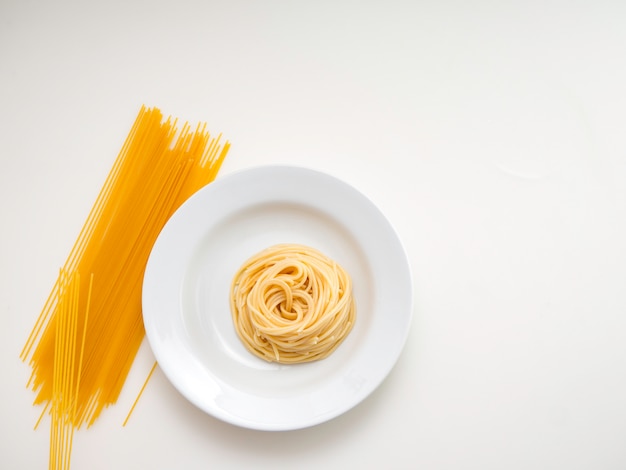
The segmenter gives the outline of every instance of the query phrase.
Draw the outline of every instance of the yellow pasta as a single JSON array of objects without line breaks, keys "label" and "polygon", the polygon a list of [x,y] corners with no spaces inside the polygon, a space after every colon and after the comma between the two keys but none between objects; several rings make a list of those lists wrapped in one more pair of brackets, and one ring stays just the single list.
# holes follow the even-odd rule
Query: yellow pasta
[{"label": "yellow pasta", "polygon": [[85,329],[89,309],[92,279],[89,284],[87,295],[86,309],[82,317],[84,325],[82,331],[78,331],[80,286],[80,275],[75,272],[69,273],[61,269],[56,297],[57,305],[55,335],[54,360],[52,383],[52,397],[49,403],[51,416],[50,439],[49,468],[62,469],[69,468],[73,439],[77,397],[79,391],[85,341]]},{"label": "yellow pasta", "polygon": [[[220,143],[221,136],[211,137],[205,125],[198,125],[194,130],[186,123],[180,126],[171,118],[165,118],[159,109],[142,107],[69,255],[21,354],[22,359],[32,366],[32,375],[28,384],[36,393],[35,404],[45,406],[42,415],[49,412],[52,421],[50,458],[50,468],[68,468],[73,430],[94,423],[104,408],[116,402],[144,336],[141,307],[141,286],[146,263],[156,238],[170,216],[190,195],[214,179],[229,149],[230,143]],[[81,275],[89,277],[90,283],[80,281]]]},{"label": "yellow pasta", "polygon": [[356,313],[355,303],[352,293],[352,280],[342,267],[319,251],[307,246],[291,244],[281,244],[267,248],[245,262],[234,276],[230,291],[230,302],[234,325],[239,338],[250,352],[267,361],[288,364],[310,362],[326,358],[342,343],[354,325]]}]

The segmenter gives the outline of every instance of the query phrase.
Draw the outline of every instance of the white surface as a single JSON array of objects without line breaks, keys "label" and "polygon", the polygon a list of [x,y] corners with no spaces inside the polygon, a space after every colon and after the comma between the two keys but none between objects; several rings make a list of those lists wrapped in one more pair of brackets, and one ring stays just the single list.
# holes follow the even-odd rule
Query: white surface
[{"label": "white surface", "polygon": [[73,459],[75,469],[267,468],[618,469],[626,468],[626,345],[626,269],[626,92],[626,3],[619,1],[569,2],[415,1],[345,2],[137,1],[77,2],[6,0],[0,3],[0,130],[3,146],[0,156],[0,314],[2,318],[0,412],[0,463],[2,468],[46,468],[48,430],[31,431],[40,410],[30,407],[33,395],[24,388],[29,372],[17,356],[142,103],[183,119],[206,122],[234,143],[221,174],[258,165],[284,163],[314,167],[343,179],[371,198],[395,226],[410,256],[415,288],[414,320],[405,350],[386,382],[363,403],[333,421],[302,431],[270,433],[239,429],[198,412],[157,371],[126,428],[120,426],[154,358],[144,346],[118,405],[111,407],[91,429],[75,435]]},{"label": "white surface", "polygon": [[[407,338],[412,314],[413,286],[405,251],[393,228],[372,202],[343,182],[324,173],[299,167],[273,165],[253,168],[219,178],[192,197],[172,216],[159,236],[148,261],[143,284],[143,315],[147,340],[164,374],[181,393],[202,410],[224,421],[248,428],[273,431],[301,429],[327,421],[353,408],[377,388],[396,363]],[[269,363],[252,355],[238,337],[233,326],[229,297],[232,279],[245,261],[271,245],[294,243],[314,247],[340,264],[352,278],[357,319],[349,335],[333,353],[322,361],[293,365]]]}]

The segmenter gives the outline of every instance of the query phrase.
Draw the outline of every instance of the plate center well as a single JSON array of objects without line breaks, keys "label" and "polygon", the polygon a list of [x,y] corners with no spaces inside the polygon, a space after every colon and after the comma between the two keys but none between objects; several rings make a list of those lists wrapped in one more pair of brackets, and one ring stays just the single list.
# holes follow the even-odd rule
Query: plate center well
[{"label": "plate center well", "polygon": [[[184,279],[182,294],[183,320],[194,352],[208,370],[232,387],[254,394],[275,396],[305,393],[312,385],[332,381],[348,365],[356,344],[367,329],[372,313],[372,298],[375,288],[369,266],[360,247],[347,227],[314,207],[281,201],[258,204],[239,211],[218,222],[198,243]],[[233,325],[229,302],[230,285],[237,270],[249,257],[270,246],[279,243],[298,243],[316,248],[342,265],[352,278],[357,308],[357,318],[355,326],[346,340],[330,357],[318,362],[286,366],[261,360],[247,351],[237,336]]]}]

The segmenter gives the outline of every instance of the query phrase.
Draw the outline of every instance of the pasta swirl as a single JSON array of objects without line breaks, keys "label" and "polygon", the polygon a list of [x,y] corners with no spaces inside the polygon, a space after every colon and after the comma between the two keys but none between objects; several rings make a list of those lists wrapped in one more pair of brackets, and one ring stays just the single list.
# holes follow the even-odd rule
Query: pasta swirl
[{"label": "pasta swirl", "polygon": [[267,248],[246,261],[233,278],[230,293],[230,305],[236,332],[248,350],[257,356],[268,361],[289,364],[309,362],[325,358],[333,352],[346,337],[354,325],[356,312],[351,279],[341,266],[315,249],[302,245],[282,244]]}]

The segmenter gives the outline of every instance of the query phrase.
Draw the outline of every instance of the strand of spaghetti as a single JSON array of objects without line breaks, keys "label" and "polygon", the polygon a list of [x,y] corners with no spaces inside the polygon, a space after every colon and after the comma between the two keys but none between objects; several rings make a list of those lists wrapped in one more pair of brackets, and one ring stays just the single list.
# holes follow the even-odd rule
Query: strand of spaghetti
[{"label": "strand of spaghetti", "polygon": [[59,296],[59,301],[60,305],[56,315],[56,335],[55,339],[56,351],[56,356],[54,365],[55,369],[53,407],[53,420],[54,430],[52,446],[50,450],[53,464],[53,468],[60,468],[63,456],[63,451],[62,446],[64,434],[62,415],[63,411],[64,382],[66,374],[67,359],[66,356],[66,337],[68,314],[71,307],[71,281],[68,272],[62,269]]},{"label": "strand of spaghetti", "polygon": [[58,434],[56,454],[57,458],[56,467],[62,469],[64,465],[64,447],[66,436],[66,429],[64,425],[65,405],[68,374],[69,360],[68,346],[69,334],[71,328],[70,321],[71,311],[73,307],[73,293],[74,286],[72,280],[71,273],[66,273],[66,288],[63,294],[64,302],[64,307],[60,319],[60,349],[61,363],[59,381],[59,394],[57,398],[57,412]]},{"label": "strand of spaghetti", "polygon": [[[56,334],[55,337],[55,344],[53,368],[53,393],[52,398],[51,421],[49,459],[49,468],[53,469],[56,465],[56,461],[58,421],[58,394],[60,354],[60,347],[61,319],[57,316],[55,323]],[[57,304],[59,308],[58,312],[62,312],[63,306],[63,302],[60,291],[63,287],[63,272],[62,269],[59,276]]]},{"label": "strand of spaghetti", "polygon": [[66,337],[68,314],[71,307],[71,297],[70,292],[71,286],[69,273],[66,273],[66,278],[64,282],[64,291],[62,292],[63,300],[63,306],[59,318],[59,333],[58,337],[59,345],[59,370],[56,403],[57,440],[55,442],[55,468],[62,468],[63,451],[62,444],[64,436],[63,417],[63,408],[64,384],[66,373],[67,360],[66,349]]},{"label": "strand of spaghetti", "polygon": [[72,381],[74,369],[76,325],[78,306],[80,275],[75,272],[69,273],[69,286],[68,295],[69,297],[68,308],[65,312],[65,326],[63,329],[64,336],[62,340],[64,363],[61,387],[61,395],[60,399],[61,411],[60,416],[61,438],[59,444],[60,468],[67,468],[69,465],[69,458],[68,453],[72,436],[69,410],[71,409],[72,395]]},{"label": "strand of spaghetti", "polygon": [[48,413],[50,406],[50,402],[46,402],[46,403],[41,412],[39,417],[36,422],[33,428],[36,431],[43,418],[47,411]]},{"label": "strand of spaghetti", "polygon": [[[71,308],[69,312],[70,316],[69,328],[67,328],[67,344],[69,348],[67,371],[67,376],[65,381],[64,395],[73,400],[74,392],[74,388],[73,379],[75,375],[76,347],[77,324],[78,320],[79,302],[80,274],[78,272],[74,272],[71,279],[72,283],[71,297],[72,301]],[[66,400],[65,407],[72,407],[72,400]],[[64,413],[69,416],[69,408],[65,408]]]},{"label": "strand of spaghetti", "polygon": [[141,388],[126,417],[122,425],[122,426],[126,426],[127,422],[129,421],[130,417],[134,410],[146,387],[155,370],[157,366],[157,362],[155,361]]},{"label": "strand of spaghetti", "polygon": [[77,273],[73,272],[69,274],[68,299],[68,307],[64,314],[64,326],[62,329],[62,351],[63,363],[61,381],[61,396],[59,397],[60,411],[60,439],[58,443],[59,467],[63,469],[67,467],[67,456],[71,434],[71,430],[69,426],[69,417],[68,409],[71,405],[72,395],[71,396],[72,384],[73,363],[75,351],[74,344],[75,332],[75,321],[77,309],[78,297],[78,288],[77,284],[80,278]]},{"label": "strand of spaghetti", "polygon": [[91,298],[94,276],[91,272],[89,283],[85,313],[83,324],[78,370],[76,377],[76,387],[75,391],[72,415],[72,421],[75,427],[77,424],[77,415],[78,401],[82,371],[84,353],[84,349],[86,341],[86,336],[89,312],[91,302]]},{"label": "strand of spaghetti", "polygon": [[72,312],[74,308],[74,291],[75,287],[73,273],[69,275],[67,293],[67,308],[62,311],[63,325],[61,328],[61,352],[62,362],[60,382],[60,389],[58,417],[59,433],[59,438],[56,443],[57,449],[57,468],[61,469],[65,468],[65,461],[67,437],[66,414],[66,405],[68,398],[67,394],[68,388],[68,382],[70,378],[71,343],[71,331],[72,327],[71,322]]},{"label": "strand of spaghetti", "polygon": [[98,405],[100,393],[102,392],[98,391],[89,397],[86,403],[79,422],[81,424],[89,421],[89,417],[93,415],[94,411],[93,411]]}]

